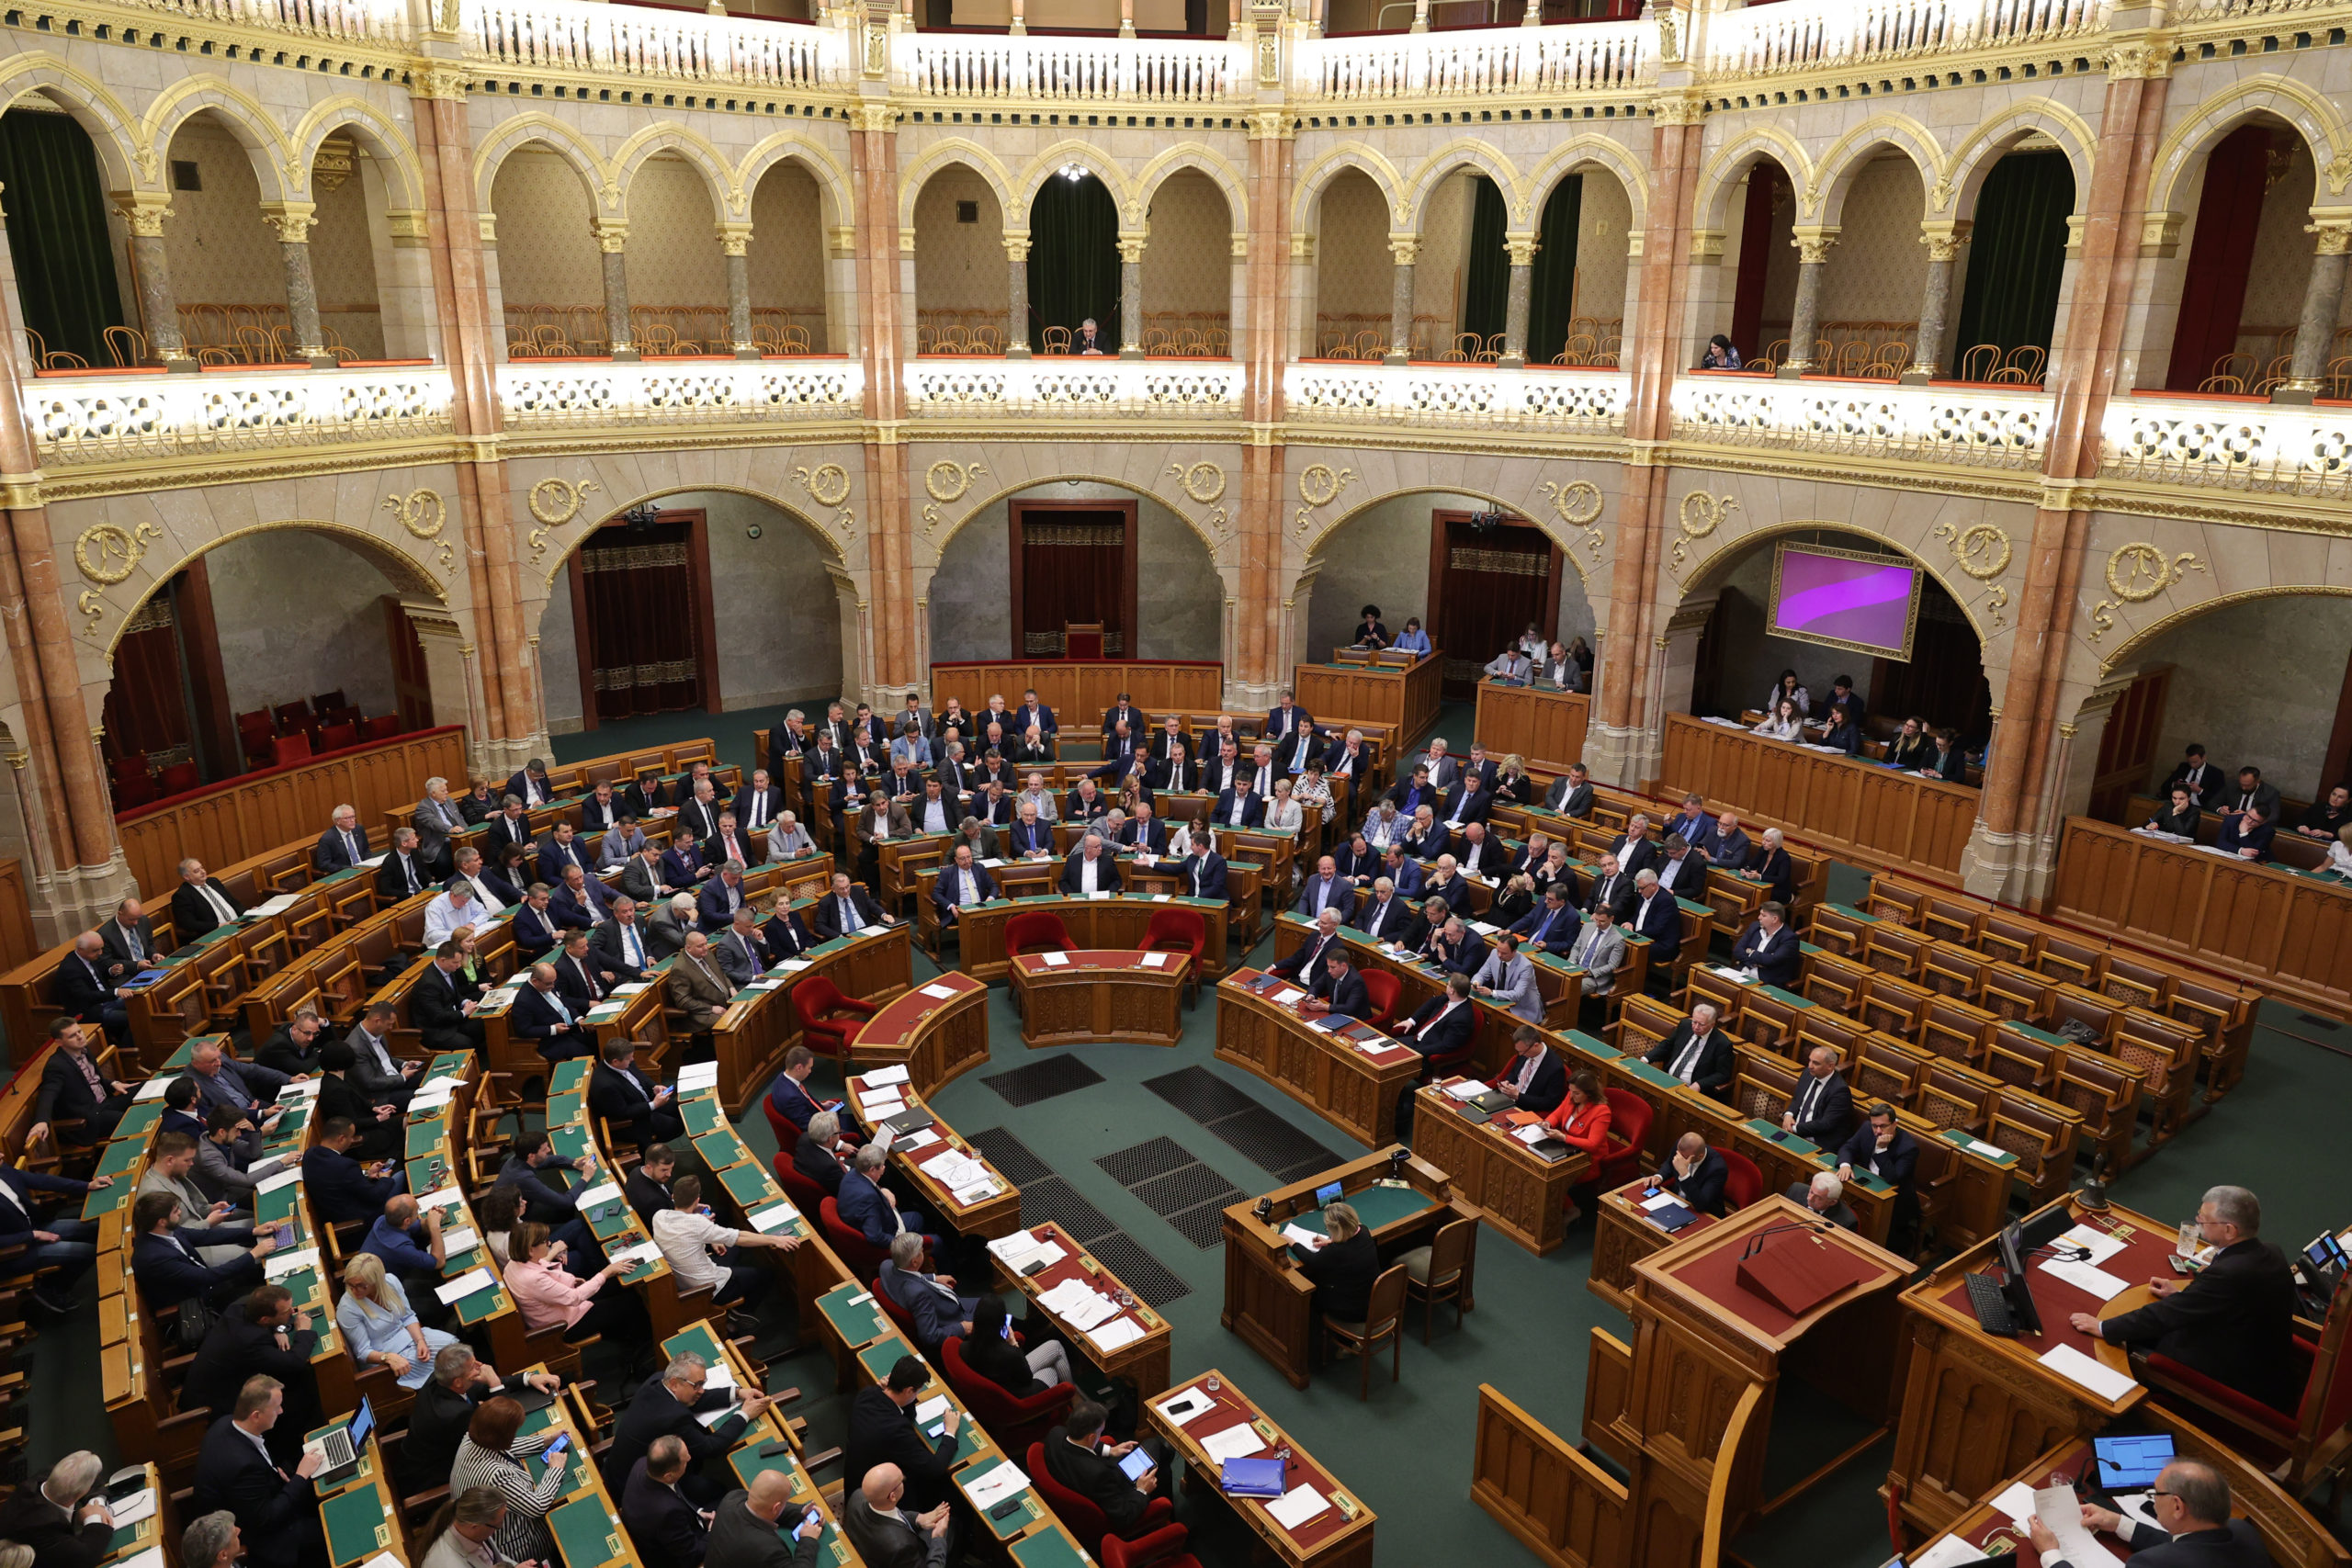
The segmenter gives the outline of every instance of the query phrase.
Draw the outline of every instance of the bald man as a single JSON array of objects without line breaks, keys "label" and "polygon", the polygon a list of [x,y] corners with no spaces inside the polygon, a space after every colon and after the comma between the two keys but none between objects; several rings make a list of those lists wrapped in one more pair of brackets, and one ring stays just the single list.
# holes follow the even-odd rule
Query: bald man
[{"label": "bald man", "polygon": [[785,1527],[780,1517],[787,1505],[794,1483],[786,1471],[763,1471],[754,1477],[748,1491],[740,1489],[727,1494],[719,1502],[708,1536],[704,1568],[811,1568],[818,1559],[818,1540],[822,1529],[822,1516],[814,1506],[807,1508],[798,1525]]},{"label": "bald man", "polygon": [[861,1485],[846,1501],[842,1523],[852,1543],[868,1568],[940,1568],[947,1557],[949,1509],[944,1502],[926,1514],[915,1514],[903,1507],[904,1474],[896,1464],[883,1463],[869,1470]]}]

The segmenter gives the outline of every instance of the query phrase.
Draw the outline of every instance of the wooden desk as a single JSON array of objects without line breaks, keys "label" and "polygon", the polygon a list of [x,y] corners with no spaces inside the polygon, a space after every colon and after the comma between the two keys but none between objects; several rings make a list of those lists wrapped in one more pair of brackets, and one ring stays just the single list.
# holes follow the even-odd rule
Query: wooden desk
[{"label": "wooden desk", "polygon": [[1435,651],[1402,667],[1326,663],[1297,665],[1291,683],[1297,704],[1314,716],[1320,726],[1343,729],[1354,722],[1389,726],[1397,757],[1434,725],[1442,699],[1444,658]]},{"label": "wooden desk", "polygon": [[1185,715],[1217,712],[1222,705],[1223,666],[1216,662],[1096,659],[1020,661],[934,661],[932,670],[932,713],[935,716],[951,696],[971,713],[984,712],[989,695],[1003,694],[1009,708],[1018,708],[1023,690],[1035,689],[1067,737],[1099,736],[1102,718],[1124,690],[1153,728],[1170,712]]},{"label": "wooden desk", "polygon": [[[1438,968],[1415,963],[1408,953],[1375,943],[1351,925],[1343,925],[1340,933],[1358,968],[1375,968],[1398,979],[1400,990],[1393,1023],[1405,1021],[1426,1001],[1440,996],[1445,990],[1445,976]],[[1581,1004],[1583,971],[1555,954],[1522,952],[1533,967],[1546,1028],[1566,1029],[1576,1027]],[[1292,912],[1278,917],[1274,926],[1274,958],[1277,963],[1293,955],[1316,929],[1314,923]],[[1493,1043],[1487,1039],[1491,1031],[1482,1030],[1476,1058],[1483,1070],[1499,1071],[1510,1056],[1510,1030],[1522,1021],[1500,1009],[1495,1011],[1510,1021]]]},{"label": "wooden desk", "polygon": [[865,933],[819,943],[802,959],[774,966],[767,976],[786,982],[774,990],[739,990],[710,1032],[720,1072],[718,1092],[731,1113],[740,1116],[770,1087],[786,1052],[804,1036],[789,994],[795,985],[808,977],[825,976],[846,996],[887,1005],[903,996],[911,983],[910,928],[901,920],[887,928],[867,928]]},{"label": "wooden desk", "polygon": [[[1417,1090],[1413,1146],[1423,1159],[1452,1175],[1458,1188],[1483,1211],[1489,1224],[1539,1257],[1556,1249],[1565,1241],[1567,1191],[1589,1178],[1594,1163],[1586,1152],[1572,1149],[1562,1158],[1548,1161],[1514,1136],[1500,1115],[1476,1124],[1461,1115],[1460,1103],[1443,1092],[1443,1083],[1433,1083]],[[1465,1081],[1456,1075],[1444,1083]]]},{"label": "wooden desk", "polygon": [[[331,1486],[311,1482],[331,1568],[347,1568],[388,1552],[404,1564],[414,1561],[400,1517],[399,1498],[375,1434],[371,1433],[357,1450],[357,1471]],[[304,1434],[307,1442],[348,1425],[341,1418]],[[572,1469],[594,1469],[574,1458]]]},{"label": "wooden desk", "polygon": [[2208,849],[2171,843],[2086,818],[2069,818],[2063,829],[2049,908],[2051,914],[2220,971],[2334,1015],[2352,1009],[2352,886],[2332,876],[2248,863]]},{"label": "wooden desk", "polygon": [[877,1010],[853,1037],[849,1060],[861,1073],[871,1068],[904,1065],[910,1069],[912,1089],[926,1096],[972,1067],[987,1063],[989,1054],[986,1010],[988,987],[966,976],[949,974],[910,991]]},{"label": "wooden desk", "polygon": [[[1375,1514],[1350,1493],[1295,1439],[1287,1436],[1223,1373],[1211,1370],[1185,1382],[1162,1399],[1148,1402],[1144,1417],[1188,1467],[1188,1492],[1219,1495],[1251,1529],[1267,1553],[1290,1568],[1366,1568],[1373,1562]],[[1265,1445],[1260,1457],[1272,1457],[1288,1450],[1285,1485],[1315,1487],[1329,1506],[1292,1530],[1279,1524],[1269,1515],[1265,1499],[1227,1497],[1215,1488],[1221,1462],[1208,1457],[1203,1445],[1214,1435],[1245,1425],[1253,1427]],[[1167,1406],[1187,1393],[1213,1400],[1213,1406],[1180,1423],[1163,1414]]]},{"label": "wooden desk", "polygon": [[[1007,1235],[1019,1228],[1020,1190],[930,1109],[910,1082],[888,1088],[870,1088],[864,1075],[851,1075],[844,1079],[849,1111],[861,1126],[873,1129],[880,1116],[870,1109],[876,1100],[900,1100],[904,1111],[929,1111],[935,1120],[933,1126],[906,1137],[893,1138],[888,1156],[890,1163],[930,1211],[936,1213],[959,1235],[989,1237]],[[951,1155],[981,1167],[984,1178],[966,1185],[968,1201],[925,1166]]]},{"label": "wooden desk", "polygon": [[[1217,1057],[1242,1066],[1272,1083],[1368,1145],[1380,1145],[1393,1140],[1398,1099],[1420,1074],[1423,1059],[1418,1051],[1360,1023],[1346,1020],[1344,1034],[1312,1025],[1291,1006],[1278,1004],[1271,998],[1290,987],[1277,977],[1244,966],[1217,985]],[[1249,989],[1252,982],[1272,982],[1264,996]]]},{"label": "wooden desk", "polygon": [[1868,865],[1916,872],[1951,882],[1957,881],[1962,856],[1977,815],[1981,791],[1874,762],[1763,738],[1736,725],[1717,724],[1685,714],[1667,714],[1660,767],[1660,796],[1678,800],[1686,790],[1701,792],[1717,810],[1726,806],[1737,811],[1752,837],[1764,826],[1779,827],[1813,846]]},{"label": "wooden desk", "polygon": [[[1321,1216],[1313,1196],[1318,1188],[1337,1181],[1386,1257],[1425,1242],[1440,1225],[1458,1218],[1485,1218],[1482,1211],[1455,1193],[1448,1173],[1408,1155],[1401,1168],[1407,1188],[1374,1185],[1388,1177],[1398,1145],[1274,1190],[1262,1200],[1271,1206],[1266,1221],[1255,1215],[1259,1200],[1246,1200],[1223,1211],[1226,1267],[1226,1303],[1220,1321],[1298,1388],[1307,1385],[1319,1331],[1310,1306],[1315,1287],[1296,1269],[1280,1230],[1290,1219],[1320,1229]],[[1476,1253],[1464,1271],[1464,1297],[1471,1295]]]},{"label": "wooden desk", "polygon": [[[1229,906],[1223,900],[1177,897],[1172,872],[1159,875],[1123,861],[1120,874],[1129,884],[1163,880],[1168,886],[1141,892],[1125,891],[1100,900],[1064,897],[1057,892],[1060,862],[1010,863],[991,873],[1007,897],[964,908],[956,916],[956,969],[985,983],[1005,978],[1011,970],[1004,942],[1004,926],[1012,916],[1038,909],[1057,915],[1074,943],[1088,949],[1139,948],[1155,912],[1173,906],[1200,913],[1206,931],[1200,978],[1208,984],[1222,976],[1227,965]],[[936,874],[928,871],[918,875],[919,931],[933,953],[938,951],[936,907],[930,895]]]},{"label": "wooden desk", "polygon": [[1583,761],[1591,698],[1585,694],[1547,687],[1513,687],[1482,679],[1476,689],[1474,739],[1498,764],[1503,757],[1517,753],[1532,772],[1556,774]]},{"label": "wooden desk", "polygon": [[[1950,1260],[1902,1295],[1909,1338],[1908,1372],[1888,1484],[1901,1488],[1903,1514],[1915,1528],[1934,1532],[1954,1524],[1997,1480],[2023,1467],[2034,1455],[2069,1439],[2086,1437],[2143,1404],[2145,1391],[2134,1388],[2117,1400],[2108,1400],[2042,1365],[2037,1358],[2061,1344],[2095,1355],[2094,1340],[2070,1326],[2072,1313],[2099,1311],[2098,1299],[2033,1266],[2027,1280],[2045,1331],[2042,1336],[1996,1337],[1984,1334],[1968,1303],[1962,1277],[1992,1262],[1995,1242],[1988,1240]],[[2117,1206],[2097,1217],[2075,1215],[2128,1240],[2125,1250],[2099,1267],[2132,1281],[2165,1274],[2177,1237],[2175,1226]],[[2070,1199],[2049,1206],[2072,1208]]]},{"label": "wooden desk", "polygon": [[[1170,1386],[1172,1332],[1168,1322],[1059,1226],[1049,1223],[1030,1228],[1036,1240],[1059,1245],[1066,1256],[1038,1273],[1023,1277],[1013,1272],[991,1248],[991,1264],[1001,1292],[1017,1292],[1029,1302],[1031,1310],[1044,1314],[1060,1329],[1067,1346],[1092,1362],[1107,1375],[1134,1382],[1139,1396],[1148,1400]],[[1093,1289],[1133,1303],[1128,1309],[1145,1332],[1142,1337],[1111,1352],[1102,1352],[1089,1335],[1074,1328],[1039,1303],[1041,1297],[1073,1278],[1085,1278]]]},{"label": "wooden desk", "polygon": [[1620,1310],[1630,1312],[1634,1264],[1680,1239],[1688,1238],[1720,1222],[1716,1218],[1701,1213],[1679,1232],[1668,1232],[1650,1218],[1640,1205],[1652,1179],[1645,1177],[1600,1194],[1596,1211],[1596,1231],[1587,1288]]},{"label": "wooden desk", "polygon": [[1183,953],[1081,949],[1069,953],[1027,954],[1012,961],[1011,977],[1022,1013],[1023,1040],[1031,1048],[1112,1041],[1176,1046],[1182,1032],[1182,993],[1191,973],[1192,958]]}]

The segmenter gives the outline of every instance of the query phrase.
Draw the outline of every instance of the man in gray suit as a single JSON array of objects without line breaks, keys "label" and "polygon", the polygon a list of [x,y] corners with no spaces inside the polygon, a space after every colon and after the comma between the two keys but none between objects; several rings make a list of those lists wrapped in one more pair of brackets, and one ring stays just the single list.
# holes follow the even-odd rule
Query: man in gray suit
[{"label": "man in gray suit", "polygon": [[868,1470],[860,1487],[846,1498],[842,1523],[851,1543],[868,1568],[941,1568],[948,1552],[949,1507],[944,1503],[927,1514],[916,1515],[900,1506],[905,1489],[903,1473],[896,1464],[884,1463]]},{"label": "man in gray suit", "polygon": [[371,1003],[362,1020],[345,1038],[355,1055],[355,1064],[345,1077],[368,1100],[405,1108],[413,1093],[414,1076],[425,1066],[421,1060],[400,1061],[390,1055],[388,1037],[397,1020],[397,1009],[389,1000]]},{"label": "man in gray suit", "polygon": [[424,795],[413,811],[412,822],[419,840],[418,852],[426,865],[433,867],[438,876],[447,877],[453,868],[450,837],[465,830],[467,825],[459,807],[450,796],[447,779],[437,776],[426,780]]},{"label": "man in gray suit", "polygon": [[1568,963],[1584,970],[1580,995],[1590,998],[1611,995],[1616,973],[1623,962],[1626,950],[1625,933],[1617,924],[1613,908],[1604,905],[1597,908],[1576,940],[1568,956]]},{"label": "man in gray suit", "polygon": [[649,924],[649,949],[655,963],[677,952],[684,945],[685,935],[699,929],[695,897],[688,893],[675,894],[668,902],[656,905]]},{"label": "man in gray suit", "polygon": [[623,869],[619,882],[620,891],[642,905],[650,907],[659,903],[671,890],[662,879],[662,851],[658,844],[640,842],[634,856]]},{"label": "man in gray suit", "polygon": [[712,939],[711,948],[722,973],[740,988],[759,976],[766,967],[762,941],[754,923],[754,908],[747,902],[734,908],[729,928]]},{"label": "man in gray suit", "polygon": [[772,863],[789,860],[813,852],[816,847],[812,839],[793,812],[786,810],[769,824],[767,860]]}]

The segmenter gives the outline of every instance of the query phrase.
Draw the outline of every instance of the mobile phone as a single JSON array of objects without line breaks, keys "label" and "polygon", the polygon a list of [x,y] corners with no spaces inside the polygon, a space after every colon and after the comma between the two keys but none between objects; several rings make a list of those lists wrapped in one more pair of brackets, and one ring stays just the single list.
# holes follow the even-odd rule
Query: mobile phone
[{"label": "mobile phone", "polygon": [[789,1454],[793,1451],[789,1442],[780,1441],[766,1445],[756,1450],[758,1457],[764,1458],[779,1457]]},{"label": "mobile phone", "polygon": [[1001,1323],[1001,1337],[1008,1341],[1012,1340],[1014,1337],[1014,1331],[1011,1319],[1008,1317]]},{"label": "mobile phone", "polygon": [[1002,1502],[989,1510],[989,1517],[992,1519],[1001,1520],[1020,1510],[1023,1505],[1022,1497],[1016,1495]]},{"label": "mobile phone", "polygon": [[[1025,1266],[1020,1272],[1023,1278],[1033,1277],[1045,1271],[1047,1266],[1043,1260]],[[1010,1331],[1010,1325],[1008,1320],[1007,1327],[1008,1335]]]},{"label": "mobile phone", "polygon": [[560,1434],[541,1455],[543,1463],[550,1461],[567,1450],[570,1445],[570,1434]]}]

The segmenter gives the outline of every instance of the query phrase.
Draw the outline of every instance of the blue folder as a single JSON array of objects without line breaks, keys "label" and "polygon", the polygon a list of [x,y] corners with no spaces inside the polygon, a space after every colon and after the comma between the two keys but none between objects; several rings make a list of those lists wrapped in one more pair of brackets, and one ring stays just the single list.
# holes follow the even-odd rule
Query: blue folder
[{"label": "blue folder", "polygon": [[1284,1492],[1284,1463],[1278,1458],[1236,1458],[1223,1461],[1221,1478],[1222,1491],[1230,1495],[1267,1498],[1280,1497]]}]

